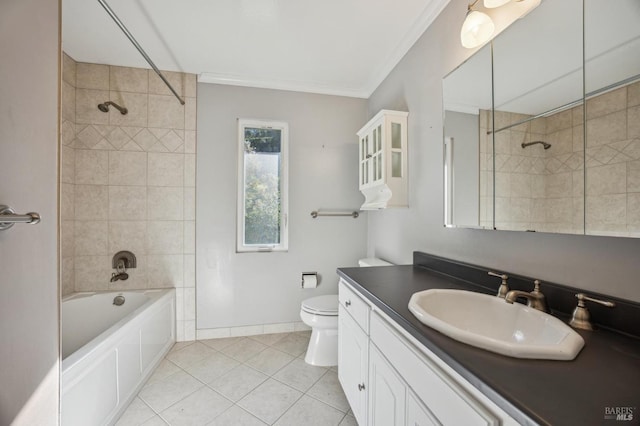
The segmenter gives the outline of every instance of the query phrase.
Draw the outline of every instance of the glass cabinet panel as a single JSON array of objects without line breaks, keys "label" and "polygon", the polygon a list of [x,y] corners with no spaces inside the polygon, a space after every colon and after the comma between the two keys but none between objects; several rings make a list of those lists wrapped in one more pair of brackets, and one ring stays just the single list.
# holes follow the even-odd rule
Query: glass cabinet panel
[{"label": "glass cabinet panel", "polygon": [[397,178],[401,178],[402,176],[402,156],[401,152],[392,152],[392,177]]},{"label": "glass cabinet panel", "polygon": [[392,123],[391,125],[392,143],[391,145],[393,149],[400,149],[402,148],[401,137],[401,127],[400,123]]}]

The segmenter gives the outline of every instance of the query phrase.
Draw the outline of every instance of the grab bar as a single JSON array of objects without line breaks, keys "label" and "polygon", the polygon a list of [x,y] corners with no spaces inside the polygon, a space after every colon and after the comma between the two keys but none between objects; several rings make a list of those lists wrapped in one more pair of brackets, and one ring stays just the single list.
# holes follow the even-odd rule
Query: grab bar
[{"label": "grab bar", "polygon": [[319,216],[350,216],[354,218],[354,219],[359,217],[359,213],[358,211],[346,212],[330,212],[312,211],[311,214],[312,218],[316,218]]},{"label": "grab bar", "polygon": [[10,207],[6,205],[0,205],[0,231],[8,229],[12,227],[16,223],[20,223],[35,224],[39,223],[41,219],[39,214],[34,212],[30,212],[24,215],[15,214],[15,211]]}]

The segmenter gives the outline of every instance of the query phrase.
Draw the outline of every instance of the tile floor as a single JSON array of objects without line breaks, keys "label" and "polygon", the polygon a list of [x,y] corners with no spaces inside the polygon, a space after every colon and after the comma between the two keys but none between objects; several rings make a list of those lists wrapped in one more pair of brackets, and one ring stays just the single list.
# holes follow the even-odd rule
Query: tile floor
[{"label": "tile floor", "polygon": [[223,426],[283,425],[298,426],[357,426],[338,380],[336,367],[328,368],[310,366],[303,361],[311,332],[297,332],[177,343],[167,355],[118,422],[117,426],[194,425]]}]

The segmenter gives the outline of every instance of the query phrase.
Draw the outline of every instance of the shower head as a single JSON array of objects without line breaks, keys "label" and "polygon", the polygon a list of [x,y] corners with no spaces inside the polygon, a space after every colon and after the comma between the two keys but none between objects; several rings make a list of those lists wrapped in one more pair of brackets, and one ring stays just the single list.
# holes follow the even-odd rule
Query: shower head
[{"label": "shower head", "polygon": [[542,144],[544,149],[546,150],[550,148],[551,146],[551,144],[543,141],[532,141],[534,142],[522,143],[521,145],[523,149],[529,146],[536,144]]},{"label": "shower head", "polygon": [[107,101],[101,104],[98,104],[98,109],[103,112],[105,112],[105,113],[109,111],[109,107],[110,105],[116,108],[122,115],[126,115],[128,112],[127,108],[123,107],[122,107],[111,101]]}]

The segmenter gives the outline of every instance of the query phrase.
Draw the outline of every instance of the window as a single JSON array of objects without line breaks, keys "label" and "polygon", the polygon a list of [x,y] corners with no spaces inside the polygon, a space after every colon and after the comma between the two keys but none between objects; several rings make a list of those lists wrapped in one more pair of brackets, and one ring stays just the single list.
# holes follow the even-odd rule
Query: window
[{"label": "window", "polygon": [[237,252],[260,251],[286,251],[288,247],[288,232],[287,228],[288,210],[287,198],[288,178],[287,168],[288,128],[287,123],[266,121],[238,119],[239,142],[238,197]]}]

